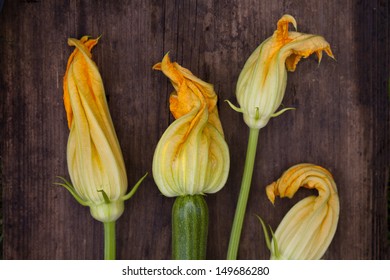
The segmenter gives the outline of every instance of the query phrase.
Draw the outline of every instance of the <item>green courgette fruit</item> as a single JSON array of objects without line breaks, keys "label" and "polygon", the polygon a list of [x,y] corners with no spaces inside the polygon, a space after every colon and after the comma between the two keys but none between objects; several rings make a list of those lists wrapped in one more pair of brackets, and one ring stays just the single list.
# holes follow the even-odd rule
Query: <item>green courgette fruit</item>
[{"label": "green courgette fruit", "polygon": [[208,207],[203,195],[187,195],[177,197],[174,203],[172,211],[172,259],[177,260],[202,260],[206,259],[207,240],[208,230]]}]

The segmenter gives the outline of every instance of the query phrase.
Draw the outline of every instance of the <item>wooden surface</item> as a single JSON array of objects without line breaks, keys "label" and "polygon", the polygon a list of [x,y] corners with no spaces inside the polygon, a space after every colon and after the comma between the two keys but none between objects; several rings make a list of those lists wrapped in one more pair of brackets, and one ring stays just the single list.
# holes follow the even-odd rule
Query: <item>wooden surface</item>
[{"label": "wooden surface", "polygon": [[[53,185],[59,175],[68,177],[66,161],[67,126],[62,101],[62,79],[71,47],[67,46],[67,37],[103,36],[92,52],[103,78],[113,119],[125,159],[130,186],[147,171],[151,174],[152,156],[158,140],[172,120],[168,107],[168,97],[173,88],[161,73],[150,68],[169,51],[172,59],[178,62],[202,79],[214,84],[219,98],[219,113],[231,154],[231,169],[228,182],[223,190],[207,197],[210,215],[208,259],[222,259],[226,257],[228,241],[243,169],[248,132],[241,115],[233,111],[223,100],[228,99],[235,103],[235,84],[244,62],[254,49],[275,30],[277,20],[285,13],[294,15],[300,32],[321,34],[330,42],[337,61],[324,57],[319,68],[314,57],[302,61],[295,72],[289,75],[284,105],[298,108],[274,119],[261,131],[253,181],[239,252],[239,259],[267,259],[269,255],[256,214],[260,215],[275,228],[286,212],[297,200],[277,200],[275,208],[266,200],[264,187],[279,177],[285,169],[298,162],[309,162],[321,165],[333,172],[339,190],[341,207],[339,226],[334,239],[324,259],[388,259],[386,189],[389,171],[389,97],[387,92],[389,71],[389,4],[387,0],[359,1],[304,1],[210,1],[159,1],[155,0],[135,1],[82,1],[6,0],[0,18],[1,155],[4,217],[4,259],[101,259],[103,255],[103,226],[91,218],[88,209],[77,204],[66,190]],[[126,211],[117,224],[118,259],[170,259],[170,212],[174,200],[161,196],[150,175],[133,198],[126,203]],[[308,193],[302,192],[296,198],[302,198]]]}]

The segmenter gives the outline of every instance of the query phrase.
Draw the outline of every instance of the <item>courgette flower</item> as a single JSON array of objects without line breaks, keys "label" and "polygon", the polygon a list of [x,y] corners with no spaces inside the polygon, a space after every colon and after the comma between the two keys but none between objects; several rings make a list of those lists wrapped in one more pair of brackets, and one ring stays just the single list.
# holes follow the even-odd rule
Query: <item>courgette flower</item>
[{"label": "courgette flower", "polygon": [[72,184],[65,180],[65,184],[60,184],[68,189],[78,202],[85,206],[89,206],[92,216],[97,220],[103,222],[112,222],[118,219],[124,210],[124,200],[130,198],[136,188],[130,193],[126,195],[127,185],[127,179],[124,161],[120,147],[107,104],[102,78],[96,65],[92,59],[91,49],[97,44],[98,40],[85,36],[78,40],[72,38],[68,39],[68,44],[76,48],[70,56],[67,65],[63,86],[64,94],[63,99],[70,131],[67,148],[67,155],[68,169]]},{"label": "courgette flower", "polygon": [[334,58],[329,45],[321,36],[288,31],[288,26],[290,22],[297,29],[297,24],[294,18],[289,15],[285,15],[277,22],[277,29],[272,36],[265,40],[251,55],[246,62],[240,74],[237,84],[236,91],[236,95],[240,108],[230,105],[236,110],[243,113],[245,123],[251,128],[255,128],[259,129],[265,126],[271,118],[279,115],[290,108],[286,108],[276,113],[276,111],[281,104],[285,92],[287,80],[287,71],[294,71],[301,58],[305,58],[313,53],[317,54],[319,61],[321,61],[323,51],[332,58]]},{"label": "courgette flower", "polygon": [[[274,204],[275,196],[292,198],[300,187],[318,190],[318,196],[310,196],[303,199],[291,208],[279,225],[276,231],[273,235],[272,242],[270,242],[266,233],[267,245],[271,252],[271,259],[275,259],[314,260],[319,259],[323,256],[330,244],[336,231],[339,217],[339,199],[335,182],[330,172],[322,167],[315,165],[306,163],[302,163],[294,166],[285,171],[279,179],[266,187],[266,193],[270,201]],[[265,230],[264,223],[262,228]]]},{"label": "courgette flower", "polygon": [[157,63],[153,68],[162,71],[170,80],[175,90],[170,97],[170,110],[176,120],[166,130],[159,141],[154,154],[153,163],[153,177],[160,191],[167,197],[213,193],[219,191],[225,184],[228,175],[230,161],[228,147],[224,139],[224,133],[219,119],[217,107],[217,97],[212,85],[201,80],[193,75],[189,70],[170,60],[167,53],[161,63]]}]

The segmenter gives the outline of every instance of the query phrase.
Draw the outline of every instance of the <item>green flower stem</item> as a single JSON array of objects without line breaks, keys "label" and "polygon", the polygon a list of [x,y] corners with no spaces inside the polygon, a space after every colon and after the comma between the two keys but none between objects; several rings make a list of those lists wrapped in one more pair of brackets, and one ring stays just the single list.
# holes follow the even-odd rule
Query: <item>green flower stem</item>
[{"label": "green flower stem", "polygon": [[107,260],[115,260],[116,258],[116,246],[115,225],[115,221],[111,222],[104,222],[104,259]]},{"label": "green flower stem", "polygon": [[233,260],[237,259],[237,256],[241,233],[248,199],[252,177],[253,172],[258,140],[259,133],[259,129],[250,128],[248,144],[245,163],[242,181],[234,219],[230,238],[227,256],[227,260]]}]

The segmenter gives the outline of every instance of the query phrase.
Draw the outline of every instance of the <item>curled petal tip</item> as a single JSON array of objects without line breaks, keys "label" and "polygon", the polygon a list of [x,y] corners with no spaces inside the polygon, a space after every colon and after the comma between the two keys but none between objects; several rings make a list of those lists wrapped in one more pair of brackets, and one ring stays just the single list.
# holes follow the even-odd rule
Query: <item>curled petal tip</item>
[{"label": "curled petal tip", "polygon": [[276,182],[274,182],[272,183],[266,187],[266,194],[270,202],[274,205],[276,192]]},{"label": "curled petal tip", "polygon": [[154,70],[162,70],[162,64],[169,64],[171,62],[169,56],[169,52],[170,54],[169,50],[164,56],[161,62],[156,63],[152,68]]},{"label": "curled petal tip", "polygon": [[162,63],[171,63],[170,57],[169,56],[169,52],[167,52],[164,56],[162,60]]},{"label": "curled petal tip", "polygon": [[322,51],[316,51],[316,53],[318,60],[318,64],[319,66],[322,59]]},{"label": "curled petal tip", "polygon": [[330,47],[329,47],[324,50],[327,55],[335,60],[334,54],[332,52]]},{"label": "curled petal tip", "polygon": [[297,23],[294,17],[288,14],[286,14],[281,18],[283,19],[287,21],[287,22],[292,24],[295,30],[297,30]]},{"label": "curled petal tip", "polygon": [[154,65],[152,67],[153,70],[161,70],[161,62],[160,62],[158,63],[157,63]]},{"label": "curled petal tip", "polygon": [[[79,39],[73,38],[68,38],[68,40],[67,41],[69,46],[74,46],[75,44],[75,42],[79,42],[84,43],[88,41],[88,40],[92,37],[88,35],[85,35]],[[94,39],[97,40],[101,37],[96,38],[98,39]]]},{"label": "curled petal tip", "polygon": [[317,50],[318,51],[315,51],[316,54],[318,59],[318,63],[319,65],[321,61],[323,56],[322,52],[325,51],[326,54],[330,57],[335,60],[335,58],[332,52],[330,47],[328,45],[326,48]]},{"label": "curled petal tip", "polygon": [[67,42],[69,46],[73,46],[74,45],[74,41],[78,39],[73,38],[69,38],[68,37]]},{"label": "curled petal tip", "polygon": [[294,27],[296,31],[297,29],[297,23],[294,17],[288,14],[284,14],[279,20],[277,24],[277,31],[283,38],[287,38],[288,36],[288,26],[290,22]]}]

